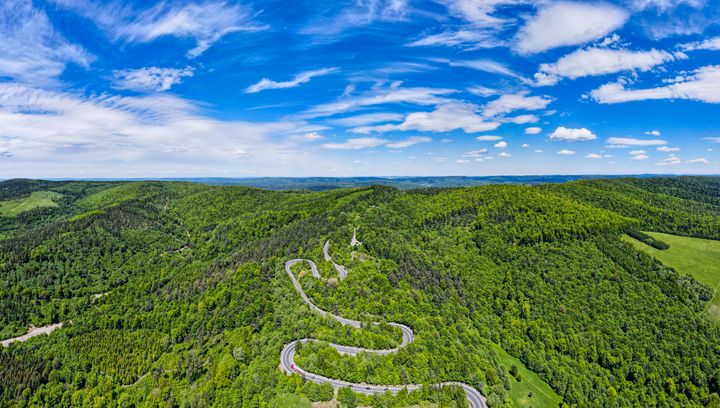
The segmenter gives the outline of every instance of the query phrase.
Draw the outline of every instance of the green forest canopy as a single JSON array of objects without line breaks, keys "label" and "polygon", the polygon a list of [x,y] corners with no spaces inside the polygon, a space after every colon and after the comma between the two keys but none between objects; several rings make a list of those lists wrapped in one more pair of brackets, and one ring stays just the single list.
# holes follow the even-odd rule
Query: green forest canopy
[{"label": "green forest canopy", "polygon": [[[332,399],[332,390],[280,373],[278,362],[281,346],[301,336],[343,344],[382,348],[397,341],[397,333],[381,326],[352,331],[319,317],[302,304],[281,267],[287,259],[301,257],[315,260],[325,276],[332,276],[332,267],[322,261],[322,244],[330,238],[335,259],[350,270],[347,280],[302,281],[309,296],[322,308],[360,321],[378,318],[408,324],[416,333],[415,343],[392,357],[339,356],[321,345],[304,348],[298,355],[316,372],[352,380],[384,383],[462,381],[480,388],[491,406],[540,406],[705,406],[720,403],[720,330],[701,313],[713,295],[713,289],[635,249],[621,238],[628,231],[655,231],[681,236],[720,240],[720,177],[590,180],[532,186],[489,185],[477,187],[406,190],[377,186],[319,192],[291,191],[276,192],[236,186],[214,186],[177,182],[54,182],[15,180],[0,183],[0,201],[26,200],[38,192],[52,192],[53,207],[38,206],[0,219],[0,338],[23,334],[28,326],[73,321],[49,337],[14,344],[0,351],[0,406],[276,406],[290,400],[294,404]],[[341,394],[344,404],[396,405],[465,403],[458,391],[427,388],[409,395],[364,397]],[[363,246],[353,253],[348,243],[356,226]]]}]

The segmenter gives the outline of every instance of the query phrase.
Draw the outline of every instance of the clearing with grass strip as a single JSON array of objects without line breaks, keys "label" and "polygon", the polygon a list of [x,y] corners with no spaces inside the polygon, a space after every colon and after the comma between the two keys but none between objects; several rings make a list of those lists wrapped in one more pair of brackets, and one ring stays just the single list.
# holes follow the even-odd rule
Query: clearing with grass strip
[{"label": "clearing with grass strip", "polygon": [[700,282],[712,287],[715,293],[713,298],[708,304],[705,312],[712,321],[720,324],[720,297],[717,293],[720,282],[720,241],[706,239],[686,237],[654,232],[645,232],[650,236],[668,244],[671,248],[664,250],[659,250],[628,236],[623,237],[637,248],[655,257],[666,265],[675,269],[679,272],[691,275]]},{"label": "clearing with grass strip", "polygon": [[9,217],[13,217],[21,213],[42,207],[56,207],[57,203],[53,201],[63,195],[59,193],[50,191],[37,191],[32,193],[29,197],[14,200],[0,201],[0,215]]}]

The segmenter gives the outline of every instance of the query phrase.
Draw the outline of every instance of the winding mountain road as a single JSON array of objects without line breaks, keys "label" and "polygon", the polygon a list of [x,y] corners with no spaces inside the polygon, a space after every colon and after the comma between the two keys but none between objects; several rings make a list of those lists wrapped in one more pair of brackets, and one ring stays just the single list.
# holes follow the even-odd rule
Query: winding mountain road
[{"label": "winding mountain road", "polygon": [[[368,394],[383,393],[387,392],[396,393],[404,389],[411,391],[419,389],[423,386],[418,384],[394,385],[376,385],[360,383],[352,383],[326,377],[306,371],[296,365],[294,360],[297,344],[318,341],[313,339],[305,338],[293,341],[283,348],[280,358],[280,366],[283,371],[288,374],[296,373],[311,381],[319,384],[328,383],[335,388],[350,387],[353,391]],[[303,259],[293,259],[285,262],[285,269],[295,288],[305,303],[315,312],[323,316],[332,318],[345,325],[357,328],[361,327],[361,321],[344,318],[323,310],[316,306],[307,296],[292,272],[291,267],[298,263],[306,262],[310,265],[313,275],[316,279],[321,277],[314,261]],[[398,323],[387,323],[402,330],[403,339],[401,344],[396,348],[380,350],[367,349],[330,343],[329,345],[342,354],[353,355],[363,352],[370,354],[385,355],[396,353],[402,348],[414,341],[414,335],[411,327]],[[449,381],[437,384],[438,386],[451,385],[459,386],[464,389],[471,408],[487,408],[484,396],[473,387],[465,383]],[[324,244],[324,253],[326,261],[332,262],[339,274],[342,268],[341,280],[347,275],[345,268],[335,263],[328,254],[329,240]]]},{"label": "winding mountain road", "polygon": [[[323,249],[325,260],[331,262],[338,273],[340,280],[344,280],[347,275],[347,272],[344,266],[336,263],[329,254],[329,247],[330,241],[328,240],[325,244]],[[317,275],[316,278],[319,278],[319,275]]]}]

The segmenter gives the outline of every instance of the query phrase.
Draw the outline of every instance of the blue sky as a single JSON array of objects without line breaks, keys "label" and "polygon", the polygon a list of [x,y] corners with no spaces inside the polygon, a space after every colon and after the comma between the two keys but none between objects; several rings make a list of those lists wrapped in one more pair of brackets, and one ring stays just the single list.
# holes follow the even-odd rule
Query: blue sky
[{"label": "blue sky", "polygon": [[0,7],[0,177],[74,177],[311,176],[687,173],[720,173],[720,2],[697,0],[622,0],[617,2],[492,0],[228,1],[173,1],[5,0]]}]

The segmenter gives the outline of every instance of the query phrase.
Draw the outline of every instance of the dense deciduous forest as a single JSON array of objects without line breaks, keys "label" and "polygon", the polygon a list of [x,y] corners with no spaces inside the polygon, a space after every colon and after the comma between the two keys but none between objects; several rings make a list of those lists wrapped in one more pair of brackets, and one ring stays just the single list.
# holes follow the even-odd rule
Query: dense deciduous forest
[{"label": "dense deciduous forest", "polygon": [[[179,182],[56,182],[13,180],[0,183],[0,201],[18,200],[39,191],[51,193],[56,206],[43,206],[0,218],[0,339],[24,334],[29,326],[65,322],[60,330],[0,349],[0,407],[53,406],[284,407],[336,399],[344,406],[396,407],[422,403],[440,406],[465,406],[462,389],[430,387],[440,381],[462,381],[479,389],[492,407],[520,406],[516,384],[530,373],[554,391],[555,404],[580,407],[683,406],[720,406],[720,329],[700,314],[714,290],[640,252],[619,238],[624,232],[643,239],[642,230],[720,240],[720,177],[680,177],[578,181],[534,186],[505,185],[407,190],[379,186],[323,191],[271,191],[235,186],[216,186]],[[342,388],[334,397],[332,388],[283,374],[278,368],[280,351],[287,342],[303,337],[371,348],[395,347],[401,334],[385,323],[352,330],[314,313],[302,303],[282,267],[286,260],[299,257],[316,260],[324,278],[316,281],[301,264],[293,271],[318,307],[355,320],[400,322],[413,328],[417,338],[406,348],[390,356],[344,356],[319,342],[298,349],[297,362],[314,372],[348,381],[387,384],[420,383],[429,385],[417,392],[367,397]],[[322,245],[330,239],[334,259],[348,268],[348,277],[340,282],[331,264],[323,261]],[[355,249],[348,245],[355,227],[363,244]],[[539,406],[546,405],[537,394],[521,396]],[[506,364],[508,354],[520,360],[521,367]]]}]

